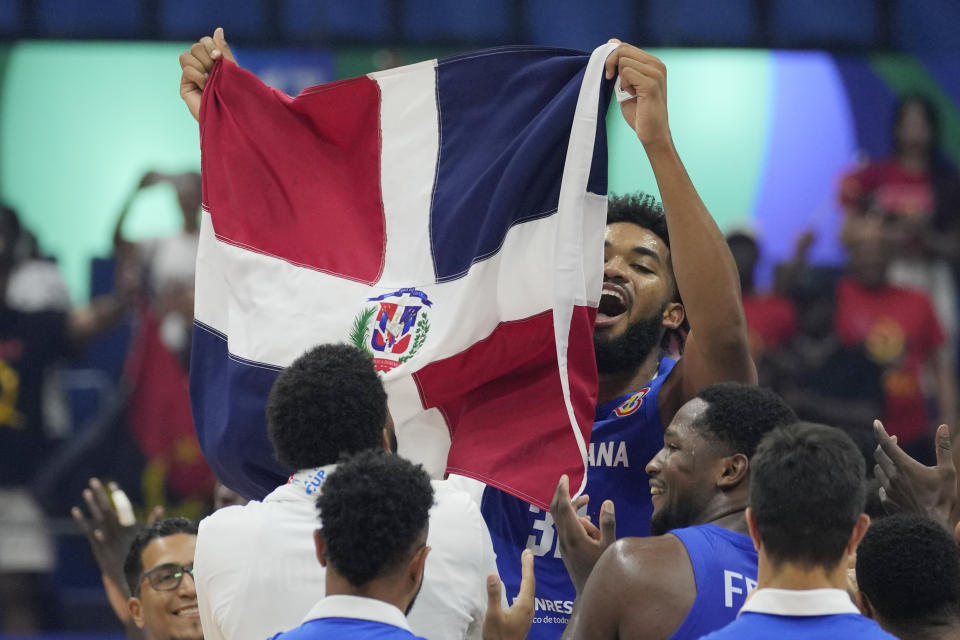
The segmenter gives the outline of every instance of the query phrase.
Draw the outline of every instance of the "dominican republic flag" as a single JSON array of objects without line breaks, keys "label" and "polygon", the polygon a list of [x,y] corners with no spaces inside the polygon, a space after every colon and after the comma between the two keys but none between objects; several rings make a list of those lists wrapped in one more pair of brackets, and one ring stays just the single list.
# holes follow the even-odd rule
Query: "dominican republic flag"
[{"label": "dominican republic flag", "polygon": [[312,345],[347,341],[368,352],[382,374],[402,453],[437,477],[447,472],[470,476],[546,508],[560,474],[569,473],[574,487],[583,480],[598,383],[591,335],[602,284],[607,174],[605,116],[613,83],[604,80],[603,62],[615,45],[604,45],[589,55],[574,51],[527,47],[499,48],[430,61],[306,89],[296,99],[272,89],[229,61],[217,61],[206,82],[200,114],[204,207],[198,265],[190,383],[194,420],[205,457],[224,484],[251,498],[261,498],[291,473],[274,460],[263,413],[269,389],[280,371]]}]

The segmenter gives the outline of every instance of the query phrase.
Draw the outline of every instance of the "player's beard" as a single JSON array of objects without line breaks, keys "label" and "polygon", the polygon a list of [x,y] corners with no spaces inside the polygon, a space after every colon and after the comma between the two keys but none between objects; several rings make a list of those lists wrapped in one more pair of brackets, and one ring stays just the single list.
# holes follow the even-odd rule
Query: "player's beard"
[{"label": "player's beard", "polygon": [[617,337],[609,337],[595,333],[593,337],[597,366],[599,374],[609,374],[628,373],[636,370],[654,349],[659,349],[665,330],[662,321],[667,302],[657,312],[646,318],[642,318],[629,325],[625,332]]},{"label": "player's beard", "polygon": [[689,525],[680,522],[680,518],[676,517],[676,514],[671,512],[666,508],[653,514],[650,523],[650,536],[656,536],[663,535],[674,529],[684,527]]}]

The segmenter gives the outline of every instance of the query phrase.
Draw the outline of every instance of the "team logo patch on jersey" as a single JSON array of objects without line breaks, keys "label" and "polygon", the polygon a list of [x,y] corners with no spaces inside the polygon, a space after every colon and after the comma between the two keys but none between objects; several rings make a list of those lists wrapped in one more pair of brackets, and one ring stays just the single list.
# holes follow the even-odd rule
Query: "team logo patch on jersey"
[{"label": "team logo patch on jersey", "polygon": [[634,413],[641,407],[645,395],[650,391],[650,387],[645,387],[632,395],[623,403],[614,410],[614,414],[618,417],[625,417]]},{"label": "team logo patch on jersey", "polygon": [[375,368],[380,371],[388,371],[410,360],[423,346],[430,328],[427,310],[433,304],[425,293],[415,288],[404,288],[367,300],[378,304],[365,307],[355,318],[350,335],[350,343],[372,355]]}]

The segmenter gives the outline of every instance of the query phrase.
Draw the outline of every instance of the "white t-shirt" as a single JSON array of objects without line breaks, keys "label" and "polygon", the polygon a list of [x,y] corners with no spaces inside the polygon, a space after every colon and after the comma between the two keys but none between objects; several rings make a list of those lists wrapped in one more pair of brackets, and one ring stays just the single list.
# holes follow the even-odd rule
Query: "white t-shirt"
[{"label": "white t-shirt", "polygon": [[138,243],[149,275],[149,285],[155,295],[160,295],[171,289],[181,288],[193,290],[196,273],[196,261],[199,244],[199,233],[180,232],[168,236],[145,240]]},{"label": "white t-shirt", "polygon": [[[325,594],[325,570],[316,559],[313,532],[321,526],[315,504],[324,477],[334,469],[334,465],[297,473],[288,484],[278,487],[262,501],[224,508],[200,521],[194,565],[199,607],[205,640],[260,640],[298,626],[306,614]],[[483,617],[486,611],[486,575],[497,573],[496,560],[488,530],[474,500],[451,481],[433,481],[436,502],[431,510],[427,543],[432,549],[427,558],[422,588],[407,620],[415,634],[434,640],[481,637]]]}]

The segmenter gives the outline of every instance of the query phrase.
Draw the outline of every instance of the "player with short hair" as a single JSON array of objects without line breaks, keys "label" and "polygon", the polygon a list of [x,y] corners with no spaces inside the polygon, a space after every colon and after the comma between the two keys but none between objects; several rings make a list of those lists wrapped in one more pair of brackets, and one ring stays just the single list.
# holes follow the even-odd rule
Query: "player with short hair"
[{"label": "player with short hair", "polygon": [[282,640],[316,638],[416,638],[405,619],[419,593],[430,548],[427,544],[429,513],[433,503],[433,491],[429,477],[421,468],[399,457],[368,449],[342,462],[329,476],[316,502],[323,519],[322,526],[314,532],[317,559],[325,569],[325,596],[308,612],[300,627],[273,637]]},{"label": "player with short hair", "polygon": [[296,360],[278,377],[270,391],[266,408],[268,434],[278,461],[290,469],[306,469],[336,463],[342,454],[362,451],[367,449],[388,447],[395,452],[396,448],[392,419],[388,414],[386,392],[368,357],[356,348],[346,345],[323,345],[310,350]]},{"label": "player with short hair", "polygon": [[870,518],[862,512],[865,504],[865,462],[854,442],[839,429],[807,422],[775,430],[762,440],[752,461],[749,506],[746,512],[747,525],[759,556],[757,589],[743,607],[737,619],[722,629],[705,637],[711,640],[776,638],[782,640],[805,638],[893,639],[873,621],[861,615],[847,592],[847,563],[870,524]]},{"label": "player with short hair", "polygon": [[[325,594],[323,569],[316,565],[312,535],[317,526],[315,499],[326,490],[326,483],[341,457],[369,450],[396,452],[396,439],[384,389],[370,357],[353,346],[328,344],[311,348],[280,373],[271,390],[266,409],[268,434],[278,461],[297,471],[287,481],[260,501],[222,509],[201,521],[196,558],[200,610],[207,639],[258,640],[298,626],[309,609]],[[479,638],[488,606],[487,577],[497,571],[491,539],[479,510],[471,496],[449,481],[434,481],[435,498],[428,541],[433,550],[427,561],[426,580],[408,622],[417,634],[435,640],[450,638]]]},{"label": "player with short hair", "polygon": [[582,525],[562,481],[551,506],[559,530],[562,555],[578,592],[577,604],[564,638],[698,638],[731,622],[757,580],[757,556],[748,534],[744,515],[749,490],[751,458],[764,435],[775,428],[796,422],[796,415],[780,398],[768,390],[738,383],[718,383],[704,388],[676,414],[664,434],[664,447],[647,465],[654,509],[651,520],[651,537],[622,538],[596,558],[606,544],[612,543],[612,517],[602,518],[601,527],[608,533],[598,541],[589,536],[590,522]]}]

